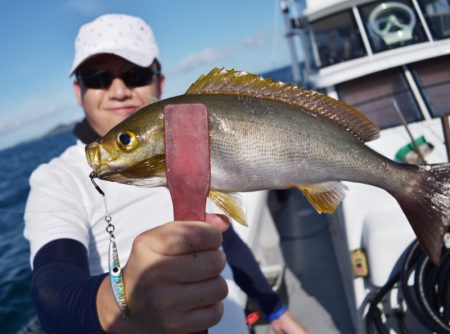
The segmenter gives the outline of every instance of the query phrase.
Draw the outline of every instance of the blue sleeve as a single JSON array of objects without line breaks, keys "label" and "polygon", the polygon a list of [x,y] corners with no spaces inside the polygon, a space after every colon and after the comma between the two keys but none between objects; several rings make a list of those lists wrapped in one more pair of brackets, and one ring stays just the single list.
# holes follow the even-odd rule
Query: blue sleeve
[{"label": "blue sleeve", "polygon": [[268,320],[275,320],[287,310],[280,297],[275,293],[262,272],[253,254],[249,248],[237,234],[231,226],[228,230],[223,233],[223,241],[222,246],[226,255],[227,261],[232,270],[234,278],[239,287],[246,293],[248,297],[257,302],[263,312]]},{"label": "blue sleeve", "polygon": [[69,239],[59,239],[51,242],[41,248],[34,258],[31,297],[42,326],[48,334],[57,333],[104,333],[97,318],[96,299],[98,289],[106,274],[90,276],[87,257],[87,250],[80,242]]}]

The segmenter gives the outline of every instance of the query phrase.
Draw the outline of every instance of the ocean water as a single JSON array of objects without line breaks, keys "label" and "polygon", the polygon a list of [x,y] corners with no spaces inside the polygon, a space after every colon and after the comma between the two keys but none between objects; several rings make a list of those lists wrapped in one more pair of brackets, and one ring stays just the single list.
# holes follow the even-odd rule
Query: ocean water
[{"label": "ocean water", "polygon": [[4,334],[17,333],[22,329],[35,314],[30,297],[31,270],[29,264],[29,249],[27,241],[23,238],[23,214],[26,201],[29,191],[28,179],[33,170],[42,163],[47,162],[61,153],[69,146],[75,142],[75,138],[70,130],[61,133],[49,136],[0,151],[0,262],[1,266],[0,277],[0,333]]}]

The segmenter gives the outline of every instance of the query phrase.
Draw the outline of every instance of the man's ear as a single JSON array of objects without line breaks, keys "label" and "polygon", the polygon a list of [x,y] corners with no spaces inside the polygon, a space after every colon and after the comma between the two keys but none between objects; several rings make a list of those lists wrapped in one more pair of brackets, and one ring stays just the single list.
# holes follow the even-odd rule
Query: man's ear
[{"label": "man's ear", "polygon": [[82,90],[80,86],[80,84],[78,80],[74,80],[73,83],[73,87],[76,99],[79,106],[82,106]]}]

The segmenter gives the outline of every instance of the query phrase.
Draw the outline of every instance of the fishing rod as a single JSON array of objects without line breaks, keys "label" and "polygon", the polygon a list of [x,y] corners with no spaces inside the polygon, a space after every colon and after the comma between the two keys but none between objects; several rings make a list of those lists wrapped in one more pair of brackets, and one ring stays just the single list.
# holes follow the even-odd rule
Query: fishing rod
[{"label": "fishing rod", "polygon": [[446,149],[447,157],[447,161],[450,161],[450,128],[449,123],[448,116],[443,113],[441,109],[439,109],[440,114],[440,118],[443,130],[444,138],[444,142]]},{"label": "fishing rod", "polygon": [[427,163],[420,149],[409,128],[408,124],[401,111],[395,98],[392,102],[394,109],[397,113],[400,120],[402,124],[406,130],[411,140],[414,149],[418,156],[420,160],[421,161],[425,164]]}]

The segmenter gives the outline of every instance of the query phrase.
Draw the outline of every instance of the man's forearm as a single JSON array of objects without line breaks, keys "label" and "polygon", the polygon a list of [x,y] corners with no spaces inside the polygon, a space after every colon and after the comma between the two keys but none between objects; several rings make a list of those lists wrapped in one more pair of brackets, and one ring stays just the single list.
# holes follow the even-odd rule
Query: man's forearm
[{"label": "man's forearm", "polygon": [[230,227],[223,235],[223,242],[222,246],[227,258],[228,263],[232,269],[235,281],[240,287],[249,297],[257,302],[266,316],[270,315],[279,310],[283,307],[283,303],[280,297],[275,293],[262,272],[252,252],[242,239],[238,236],[234,230]]},{"label": "man's forearm", "polygon": [[77,241],[68,239],[59,239],[51,242],[44,246],[36,255],[34,262],[31,297],[42,325],[47,333],[104,333],[98,320],[96,306],[96,298],[98,289],[106,274],[94,276],[89,276],[86,251],[85,247]]}]

